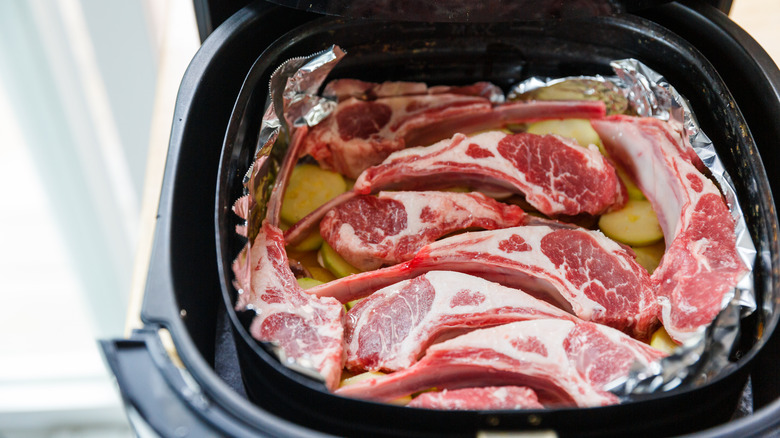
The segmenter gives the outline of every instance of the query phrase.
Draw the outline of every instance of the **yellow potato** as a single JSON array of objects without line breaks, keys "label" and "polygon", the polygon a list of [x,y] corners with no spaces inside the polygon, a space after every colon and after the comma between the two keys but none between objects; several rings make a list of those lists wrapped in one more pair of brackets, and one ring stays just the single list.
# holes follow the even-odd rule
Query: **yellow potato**
[{"label": "yellow potato", "polygon": [[321,281],[313,278],[306,277],[302,277],[297,279],[298,284],[305,290],[319,285],[323,284],[325,283]]},{"label": "yellow potato", "polygon": [[338,173],[322,169],[315,165],[309,164],[302,164],[294,168],[291,174],[289,182],[283,198],[281,210],[281,218],[288,223],[296,223],[319,206],[347,190],[347,184],[342,176]]},{"label": "yellow potato", "polygon": [[554,134],[573,139],[577,141],[581,146],[586,147],[591,144],[598,146],[602,155],[606,155],[603,145],[598,135],[592,127],[589,120],[583,119],[564,119],[562,120],[547,120],[531,123],[528,127],[527,132],[539,135],[550,134]]},{"label": "yellow potato", "polygon": [[327,269],[323,268],[319,266],[306,266],[310,273],[313,278],[322,282],[325,283],[336,279],[336,276]]},{"label": "yellow potato", "polygon": [[604,214],[600,218],[598,224],[602,232],[608,237],[620,242],[633,246],[643,246],[655,243],[663,239],[663,234],[656,215],[649,201],[632,199],[620,210]]},{"label": "yellow potato", "polygon": [[656,332],[655,331],[651,337],[650,345],[655,348],[662,351],[667,353],[671,353],[678,345],[670,337],[664,327],[660,327]]},{"label": "yellow potato", "polygon": [[344,277],[348,275],[359,273],[361,271],[350,264],[339,255],[327,242],[323,242],[318,254],[318,257],[321,265],[332,273],[338,278]]},{"label": "yellow potato", "polygon": [[646,198],[638,187],[631,179],[628,174],[623,168],[618,166],[616,168],[616,172],[618,176],[621,180],[626,188],[628,193],[629,199],[640,200],[646,200]]},{"label": "yellow potato", "polygon": [[636,255],[636,259],[637,263],[644,267],[651,275],[656,268],[657,268],[665,251],[665,244],[663,240],[652,245],[632,247]]}]

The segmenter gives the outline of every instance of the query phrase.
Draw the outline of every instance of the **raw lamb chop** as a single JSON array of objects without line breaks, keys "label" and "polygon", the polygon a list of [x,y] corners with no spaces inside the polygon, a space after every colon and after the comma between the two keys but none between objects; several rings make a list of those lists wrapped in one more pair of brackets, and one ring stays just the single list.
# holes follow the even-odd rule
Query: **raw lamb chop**
[{"label": "raw lamb chop", "polygon": [[541,136],[527,133],[507,134],[496,130],[469,137],[461,134],[427,147],[410,148],[392,154],[380,165],[367,169],[356,181],[354,189],[357,193],[370,193],[379,188],[387,189],[450,186],[454,184],[471,185],[523,193],[528,203],[546,215],[575,215],[580,213],[599,214],[613,207],[622,205],[625,199],[624,189],[614,169],[603,157],[595,146],[585,149],[572,140],[553,135]]},{"label": "raw lamb chop", "polygon": [[[252,310],[256,313],[249,328],[250,334],[259,341],[271,342],[278,346],[284,359],[290,359],[305,367],[312,368],[321,374],[327,387],[332,390],[338,386],[344,361],[343,340],[344,308],[339,302],[331,298],[319,298],[305,293],[299,285],[289,265],[282,231],[277,226],[281,195],[291,169],[290,159],[296,156],[300,141],[300,136],[295,136],[281,169],[268,203],[268,214],[257,235],[245,248],[233,263],[236,288],[239,292],[235,306],[236,310]],[[235,212],[246,219],[249,213],[249,197],[243,197],[234,208]]]},{"label": "raw lamb chop", "polygon": [[473,275],[511,287],[521,288],[583,319],[608,325],[631,334],[640,339],[647,339],[657,324],[658,305],[646,270],[636,263],[630,250],[607,238],[599,232],[580,229],[555,228],[539,225],[466,233],[442,239],[423,248],[410,261],[386,268],[348,276],[307,290],[311,294],[334,297],[343,303],[367,296],[377,290],[405,279],[410,279],[432,270],[456,271]]},{"label": "raw lamb chop", "polygon": [[235,262],[234,269],[240,288],[236,306],[236,310],[253,310],[257,312],[249,328],[250,333],[256,340],[272,342],[278,345],[287,357],[308,363],[324,377],[326,385],[329,389],[337,388],[343,364],[343,328],[344,312],[343,307],[336,299],[318,298],[304,292],[289,267],[284,245],[282,231],[266,222],[247,252]]},{"label": "raw lamb chop", "polygon": [[441,93],[406,96],[394,96],[365,101],[355,98],[348,98],[340,102],[332,114],[312,128],[306,139],[303,152],[309,154],[317,160],[322,167],[355,178],[368,167],[381,163],[390,153],[412,146],[426,145],[450,136],[456,132],[470,133],[488,129],[499,129],[510,123],[528,122],[539,119],[560,118],[583,118],[600,117],[605,114],[604,103],[594,101],[559,101],[514,103],[495,106],[486,98],[462,94]]},{"label": "raw lamb chop", "polygon": [[522,224],[526,215],[520,207],[500,203],[479,193],[431,192],[381,192],[377,196],[365,195],[356,197],[338,206],[327,213],[320,223],[320,234],[349,263],[364,271],[378,268],[383,265],[391,265],[411,259],[420,248],[447,234],[470,227],[489,229],[512,227]]},{"label": "raw lamb chop", "polygon": [[542,409],[543,405],[538,400],[536,393],[528,387],[514,386],[495,386],[491,387],[483,387],[467,388],[424,393],[414,398],[407,406],[410,407],[445,410],[509,410],[532,409]]},{"label": "raw lamb chop", "polygon": [[537,394],[541,404],[585,407],[602,406],[618,403],[618,398],[603,388],[613,380],[625,376],[634,362],[646,365],[664,356],[662,352],[608,327],[583,321],[577,322],[559,319],[517,322],[474,331],[432,346],[421,360],[407,369],[340,388],[335,393],[343,396],[380,401],[391,400],[433,387],[444,389],[485,386],[519,385],[531,387]]},{"label": "raw lamb chop", "polygon": [[403,281],[385,288],[358,302],[347,314],[345,337],[347,356],[346,367],[353,371],[394,371],[411,366],[424,352],[427,347],[438,340],[478,328],[531,319],[554,318],[574,320],[573,316],[545,302],[534,298],[521,290],[509,288],[469,275],[448,271],[432,271],[410,280]]},{"label": "raw lamb chop", "polygon": [[309,229],[323,217],[327,211],[359,194],[375,193],[381,190],[424,190],[467,185],[476,188],[497,191],[509,191],[523,193],[530,204],[546,215],[575,215],[581,213],[598,214],[623,205],[627,199],[626,190],[613,168],[598,151],[596,147],[584,148],[572,140],[552,135],[541,136],[526,133],[508,134],[498,130],[469,137],[461,134],[427,147],[410,148],[393,153],[381,164],[365,170],[357,180],[353,190],[337,197],[320,207],[290,228],[285,234],[288,244],[295,244],[305,237]]},{"label": "raw lamb chop", "polygon": [[363,100],[375,100],[380,98],[429,94],[451,94],[482,97],[494,103],[501,103],[505,99],[502,90],[491,82],[477,82],[471,85],[459,86],[436,86],[430,87],[425,83],[421,82],[393,81],[388,81],[380,83],[368,82],[355,79],[346,78],[330,81],[322,92],[323,96],[335,98],[339,102],[351,97]]},{"label": "raw lamb chop", "polygon": [[723,298],[747,271],[736,250],[734,221],[717,187],[697,169],[702,165],[684,135],[666,123],[653,118],[638,118],[621,116],[591,122],[611,156],[625,167],[653,206],[663,230],[667,248],[659,266],[651,276],[661,307],[661,319],[668,333],[678,342],[684,342],[700,328],[709,324],[721,309]]}]

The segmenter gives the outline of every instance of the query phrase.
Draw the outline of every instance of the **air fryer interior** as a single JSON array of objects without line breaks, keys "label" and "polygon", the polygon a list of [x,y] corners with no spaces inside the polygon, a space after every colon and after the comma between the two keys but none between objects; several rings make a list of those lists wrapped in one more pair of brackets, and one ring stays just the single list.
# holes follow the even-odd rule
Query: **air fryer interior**
[{"label": "air fryer interior", "polygon": [[[249,71],[228,124],[217,186],[217,246],[225,309],[234,333],[242,376],[248,396],[258,406],[278,416],[312,428],[336,434],[434,436],[445,433],[473,436],[476,430],[507,429],[554,429],[561,435],[626,434],[640,427],[635,417],[642,415],[641,430],[662,433],[693,431],[730,420],[742,391],[752,359],[776,325],[775,298],[777,243],[774,209],[767,181],[749,129],[720,76],[696,48],[665,29],[635,16],[622,16],[547,23],[499,24],[435,24],[346,21],[325,17],[296,28],[266,49]],[[284,60],[320,51],[336,43],[347,51],[347,56],[330,75],[371,81],[412,80],[436,84],[463,84],[486,79],[505,89],[529,76],[610,75],[609,60],[635,57],[665,76],[689,101],[703,129],[713,141],[735,184],[750,231],[761,255],[755,270],[756,290],[762,300],[759,311],[744,322],[742,339],[734,356],[740,358],[732,369],[707,386],[695,390],[683,389],[607,408],[567,409],[521,412],[431,412],[347,399],[327,393],[322,386],[283,367],[248,335],[244,327],[252,315],[236,315],[232,310],[235,295],[230,264],[245,242],[233,232],[240,220],[229,211],[233,201],[241,195],[243,174],[250,164],[266,99],[270,74]]]}]

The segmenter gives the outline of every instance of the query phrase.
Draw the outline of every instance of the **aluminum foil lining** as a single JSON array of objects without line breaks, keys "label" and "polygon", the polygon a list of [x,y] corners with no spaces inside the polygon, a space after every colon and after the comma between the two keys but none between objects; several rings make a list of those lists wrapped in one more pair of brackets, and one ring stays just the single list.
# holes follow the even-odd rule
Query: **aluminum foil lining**
[{"label": "aluminum foil lining", "polygon": [[752,271],[755,263],[756,250],[748,231],[733,183],[716,152],[712,142],[700,128],[687,100],[661,75],[635,59],[614,60],[611,65],[616,77],[586,76],[547,79],[531,78],[515,86],[509,94],[509,100],[523,100],[552,98],[559,99],[581,98],[603,100],[607,105],[608,114],[630,114],[661,119],[684,130],[692,146],[720,187],[736,225],[735,230],[738,253],[743,263],[751,269],[724,298],[721,312],[709,326],[701,329],[668,357],[647,367],[635,367],[628,376],[608,385],[608,389],[622,397],[670,390],[683,385],[699,386],[707,383],[717,374],[728,371],[732,366],[729,356],[739,335],[741,318],[750,314],[757,308]]},{"label": "aluminum foil lining", "polygon": [[[688,103],[662,76],[635,59],[624,59],[611,62],[616,77],[588,76],[561,78],[530,78],[516,85],[507,96],[507,100],[528,99],[579,99],[604,100],[609,114],[632,114],[645,117],[657,117],[685,130],[693,148],[711,172],[724,195],[736,224],[736,233],[739,256],[750,270],[724,299],[721,312],[709,326],[700,330],[669,356],[647,367],[634,367],[628,376],[610,384],[607,389],[624,398],[628,398],[633,394],[644,394],[670,390],[685,385],[704,385],[721,372],[727,372],[735,365],[730,362],[729,356],[739,336],[740,319],[756,310],[756,299],[752,274],[756,252],[739,205],[734,185],[716,152],[713,143],[700,128]],[[317,91],[333,67],[345,54],[340,48],[334,46],[329,50],[304,58],[291,59],[278,68],[271,80],[272,109],[266,113],[257,146],[255,161],[245,183],[251,193],[261,193],[261,181],[257,181],[260,168],[282,156],[287,144],[273,144],[282,129],[288,133],[297,126],[315,125],[335,109],[335,99],[316,95]],[[307,372],[306,364],[289,364],[287,360],[281,360],[285,365]],[[260,205],[268,197],[254,196]]]}]

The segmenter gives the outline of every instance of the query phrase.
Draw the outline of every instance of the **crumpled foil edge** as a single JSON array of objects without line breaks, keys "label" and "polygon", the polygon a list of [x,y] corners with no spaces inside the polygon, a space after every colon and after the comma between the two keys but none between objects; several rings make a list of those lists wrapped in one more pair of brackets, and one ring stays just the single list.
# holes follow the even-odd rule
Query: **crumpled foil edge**
[{"label": "crumpled foil edge", "polygon": [[756,249],[748,230],[737,196],[735,187],[716,151],[713,143],[700,127],[688,101],[661,75],[635,59],[614,60],[611,65],[618,78],[611,80],[624,90],[633,110],[640,116],[655,117],[682,126],[694,150],[709,170],[719,186],[734,220],[737,249],[740,259],[750,270],[740,280],[732,291],[724,296],[722,310],[709,326],[700,330],[669,356],[647,368],[634,367],[627,377],[611,384],[609,389],[620,396],[667,391],[683,385],[694,387],[705,384],[718,374],[728,371],[734,366],[729,357],[738,338],[741,326],[741,319],[755,311],[757,306],[753,277],[756,254]]}]

